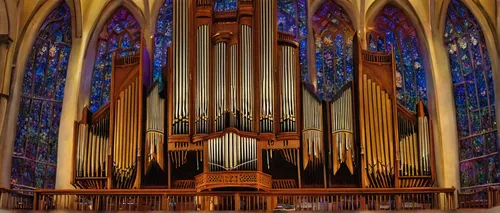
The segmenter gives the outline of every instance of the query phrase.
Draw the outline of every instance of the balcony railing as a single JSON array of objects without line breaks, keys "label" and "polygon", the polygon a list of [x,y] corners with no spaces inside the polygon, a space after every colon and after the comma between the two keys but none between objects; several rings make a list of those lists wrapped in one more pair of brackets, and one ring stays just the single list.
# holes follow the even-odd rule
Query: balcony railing
[{"label": "balcony railing", "polygon": [[268,191],[272,188],[272,177],[264,173],[255,171],[229,171],[225,172],[208,172],[200,174],[195,177],[195,181],[196,191],[200,192],[201,191],[214,188],[227,187],[245,187],[261,189],[261,190]]},{"label": "balcony railing", "polygon": [[109,190],[35,190],[35,201],[33,210],[111,211],[188,211],[198,210],[202,211],[223,210],[272,211],[278,203],[290,204],[300,211],[384,210],[429,209],[455,209],[455,188],[400,188],[396,189],[356,188],[310,189],[296,189],[274,190],[267,192],[237,192],[211,191],[197,192],[193,190],[163,190],[159,189]]},{"label": "balcony railing", "polygon": [[33,195],[31,195],[26,192],[17,191],[9,189],[1,188],[0,189],[0,209],[16,210],[17,209],[33,209]]}]

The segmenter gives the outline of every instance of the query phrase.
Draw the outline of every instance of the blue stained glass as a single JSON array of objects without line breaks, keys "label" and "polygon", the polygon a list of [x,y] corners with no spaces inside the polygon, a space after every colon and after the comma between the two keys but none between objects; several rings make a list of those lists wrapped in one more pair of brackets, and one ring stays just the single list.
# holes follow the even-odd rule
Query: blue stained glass
[{"label": "blue stained glass", "polygon": [[316,38],[316,58],[316,69],[317,85],[318,97],[323,97],[323,80],[325,66],[324,68],[323,64],[323,54],[321,38]]},{"label": "blue stained glass", "polygon": [[307,67],[308,66],[307,59],[307,41],[308,40],[304,39],[300,42],[299,51],[299,60],[301,68],[301,71],[302,81],[309,82],[309,75]]},{"label": "blue stained glass", "polygon": [[[451,0],[448,10],[444,36],[449,55],[450,65],[455,91],[455,103],[457,110],[457,128],[459,132],[459,138],[467,137],[473,134],[477,134],[475,142],[475,154],[472,156],[466,156],[466,161],[460,163],[460,172],[468,174],[461,179],[461,183],[462,187],[476,186],[500,182],[498,171],[499,156],[489,157],[483,156],[498,150],[498,143],[496,125],[496,117],[494,95],[493,87],[494,83],[491,74],[490,60],[481,29],[472,13],[461,1],[455,0]],[[474,171],[471,173],[469,167],[475,167]],[[465,118],[469,118],[470,122],[467,122]],[[464,94],[466,89],[467,96]]]},{"label": "blue stained glass", "polygon": [[[28,59],[24,76],[22,94],[15,135],[11,181],[13,187],[22,189],[47,188],[45,181],[55,182],[55,176],[51,177],[46,176],[44,169],[49,163],[55,167],[56,161],[47,162],[50,143],[57,148],[57,141],[61,107],[56,108],[55,105],[62,105],[66,75],[67,65],[71,48],[71,15],[68,5],[63,2],[48,15],[39,31]],[[52,115],[57,112],[59,116]]]},{"label": "blue stained glass", "polygon": [[92,75],[92,83],[90,105],[90,111],[95,112],[109,101],[110,96],[111,62],[113,53],[117,53],[117,56],[131,55],[139,53],[140,39],[140,28],[137,22],[127,9],[123,8],[119,8],[107,21],[101,35],[105,35],[98,40],[98,47]]},{"label": "blue stained glass", "polygon": [[235,11],[237,8],[237,0],[216,0],[214,6],[214,11],[217,12],[228,12]]},{"label": "blue stained glass", "polygon": [[338,34],[335,38],[335,80],[336,88],[334,89],[338,90],[346,83],[345,78],[344,54],[344,41],[342,35],[343,34]]},{"label": "blue stained glass", "polygon": [[162,69],[167,63],[167,50],[170,45],[171,47],[172,37],[172,17],[173,13],[172,6],[172,0],[166,0],[160,10],[160,13],[157,20],[157,25],[156,32],[154,40],[155,43],[154,52],[153,71],[152,80],[154,82],[158,81],[160,91],[164,90],[163,89]]},{"label": "blue stained glass", "polygon": [[427,94],[425,73],[426,73],[423,63],[423,58],[417,43],[418,39],[415,34],[415,30],[411,22],[401,10],[391,5],[387,5],[377,16],[375,19],[374,31],[382,36],[374,38],[369,43],[371,51],[382,51],[391,52],[394,47],[396,66],[396,97],[397,101],[411,111],[416,111],[416,105],[418,101],[427,102]]},{"label": "blue stained glass", "polygon": [[316,46],[316,69],[318,96],[324,100],[331,100],[341,87],[343,87],[348,81],[352,80],[353,60],[352,40],[355,33],[348,15],[339,5],[332,1],[325,1],[315,13],[312,19],[314,23],[313,26],[317,37]]}]

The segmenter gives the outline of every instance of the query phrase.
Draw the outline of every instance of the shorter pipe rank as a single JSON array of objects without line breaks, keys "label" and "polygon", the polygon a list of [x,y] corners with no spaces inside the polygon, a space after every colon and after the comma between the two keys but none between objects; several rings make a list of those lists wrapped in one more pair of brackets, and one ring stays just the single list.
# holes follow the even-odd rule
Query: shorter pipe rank
[{"label": "shorter pipe rank", "polygon": [[153,87],[146,100],[146,106],[147,110],[146,115],[146,134],[145,149],[147,152],[145,164],[145,168],[147,168],[152,164],[150,163],[156,162],[160,168],[164,171],[166,171],[165,163],[164,158],[164,130],[165,122],[164,124],[165,112],[165,99],[160,97],[159,85],[156,83]]},{"label": "shorter pipe rank", "polygon": [[332,157],[333,167],[333,174],[336,174],[340,168],[340,165],[344,163],[348,168],[351,174],[354,174],[354,166],[355,158],[353,125],[353,121],[352,90],[349,83],[345,86],[349,86],[344,90],[342,90],[337,99],[333,100],[331,104],[332,141],[331,146],[333,149]]},{"label": "shorter pipe rank", "polygon": [[220,137],[208,139],[208,162],[210,171],[242,170],[257,170],[257,140],[253,138],[242,137],[235,133],[226,133]]},{"label": "shorter pipe rank", "polygon": [[302,134],[303,160],[303,166],[305,170],[308,166],[311,161],[312,167],[316,167],[322,164],[324,151],[323,148],[323,124],[322,105],[320,101],[315,98],[314,94],[310,93],[306,86],[303,86],[303,109],[304,129]]}]

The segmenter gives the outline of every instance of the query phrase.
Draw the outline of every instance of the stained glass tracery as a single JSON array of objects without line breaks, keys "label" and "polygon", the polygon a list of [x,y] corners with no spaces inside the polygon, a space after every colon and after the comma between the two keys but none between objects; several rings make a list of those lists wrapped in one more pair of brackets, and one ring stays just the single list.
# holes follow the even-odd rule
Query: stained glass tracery
[{"label": "stained glass tracery", "polygon": [[308,66],[307,59],[307,36],[308,32],[307,23],[307,0],[278,0],[277,3],[278,12],[277,13],[277,25],[279,31],[289,33],[295,35],[296,40],[299,44],[299,59],[301,71],[302,80],[308,82],[309,78],[307,66]]},{"label": "stained glass tracery", "polygon": [[476,187],[493,184],[500,184],[500,159],[498,143],[492,69],[482,30],[474,16],[464,4],[457,0],[452,0],[448,8],[444,38],[448,53],[450,66],[454,87],[454,93],[459,139],[460,180],[462,188]]},{"label": "stained glass tracery", "polygon": [[337,91],[353,78],[353,44],[354,30],[350,18],[342,7],[330,0],[324,3],[315,13],[313,17],[313,28],[315,31],[316,69],[316,73],[318,93],[317,95],[325,100],[331,100]]},{"label": "stained glass tracery", "polygon": [[217,12],[226,12],[235,11],[237,8],[237,0],[216,0],[214,6],[214,11]]},{"label": "stained glass tracery", "polygon": [[110,96],[111,72],[112,57],[115,52],[117,56],[125,56],[137,54],[140,48],[140,28],[139,24],[128,10],[124,8],[119,8],[114,14],[106,23],[102,31],[99,35],[99,39],[97,45],[96,59],[94,63],[94,69],[92,75],[92,86],[90,103],[90,111],[95,112],[105,104],[109,102]]},{"label": "stained glass tracery", "polygon": [[427,101],[427,96],[425,72],[421,51],[418,45],[418,38],[415,30],[411,22],[401,10],[391,5],[387,5],[375,18],[374,29],[368,33],[369,50],[375,51],[391,52],[393,47],[396,61],[396,81],[397,101],[411,111],[415,111],[417,102],[422,100],[426,105]]},{"label": "stained glass tracery", "polygon": [[44,21],[33,46],[26,65],[23,82],[21,99],[18,117],[11,173],[11,183],[13,189],[55,188],[58,134],[68,61],[71,48],[71,15],[67,3],[63,3],[53,10]]},{"label": "stained glass tracery", "polygon": [[172,40],[172,14],[173,16],[172,0],[166,0],[160,10],[157,20],[156,31],[154,39],[155,44],[154,49],[153,77],[152,81],[154,82],[159,81],[160,92],[163,88],[162,73],[162,67],[167,64],[167,48],[171,46]]}]

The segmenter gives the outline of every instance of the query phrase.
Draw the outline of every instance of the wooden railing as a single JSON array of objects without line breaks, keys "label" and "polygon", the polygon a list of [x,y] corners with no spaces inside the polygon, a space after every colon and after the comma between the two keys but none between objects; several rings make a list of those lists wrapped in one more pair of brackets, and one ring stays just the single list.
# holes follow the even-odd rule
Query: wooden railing
[{"label": "wooden railing", "polygon": [[298,210],[305,211],[330,211],[353,210],[393,210],[416,209],[455,209],[454,188],[417,188],[405,189],[399,188],[393,189],[345,188],[336,188],[332,189],[297,189],[275,190],[268,192],[259,191],[255,192],[217,192],[213,191],[199,192],[192,190],[159,190],[147,189],[123,190],[35,190],[35,203],[33,210],[76,210],[80,211],[89,210],[112,211],[159,211],[174,210],[178,211],[195,210],[238,210],[261,211],[272,211],[277,204],[290,204]]},{"label": "wooden railing", "polygon": [[0,189],[0,209],[7,209],[11,210],[20,209],[32,209],[33,207],[33,195],[31,195],[26,192],[17,191],[9,189],[1,188]]},{"label": "wooden railing", "polygon": [[381,53],[375,52],[362,52],[363,61],[368,62],[380,64],[391,64],[392,60],[392,54],[385,53],[379,52]]},{"label": "wooden railing", "polygon": [[491,208],[496,206],[500,206],[500,187],[487,187],[485,188],[477,189],[472,191],[458,192],[458,200],[459,208]]},{"label": "wooden railing", "polygon": [[269,175],[261,172],[253,171],[238,171],[236,172],[228,171],[226,172],[208,172],[195,176],[196,191],[206,190],[218,187],[247,187],[260,189],[265,191],[269,191],[272,187],[272,177]]}]

